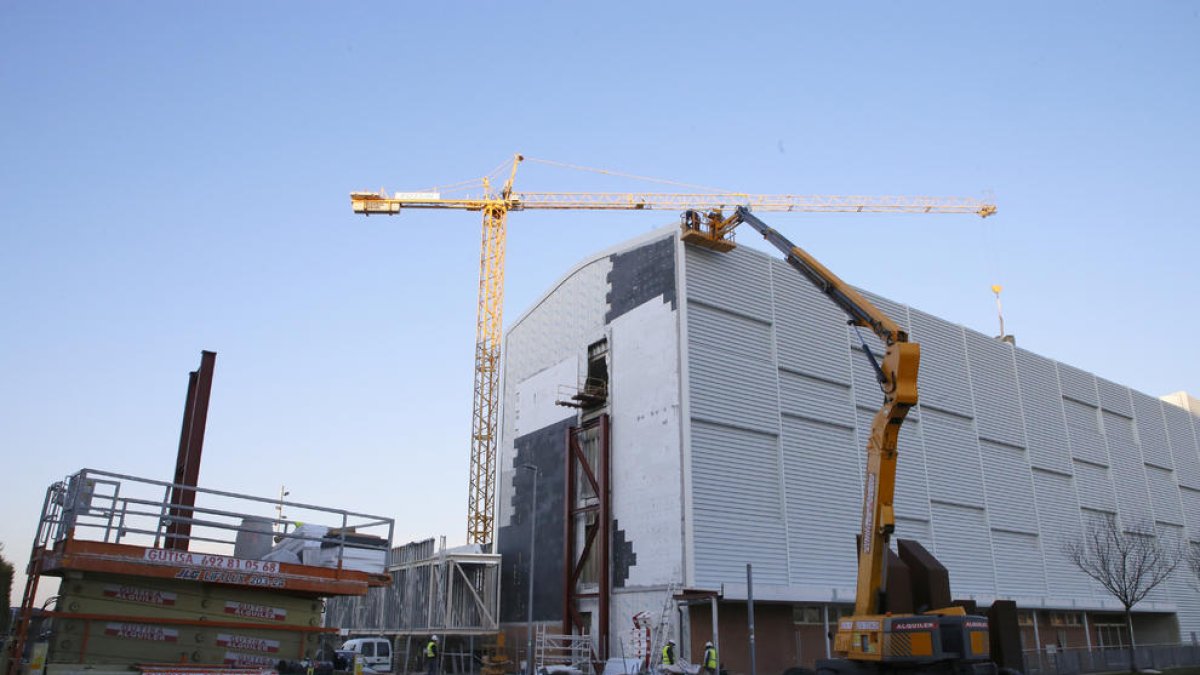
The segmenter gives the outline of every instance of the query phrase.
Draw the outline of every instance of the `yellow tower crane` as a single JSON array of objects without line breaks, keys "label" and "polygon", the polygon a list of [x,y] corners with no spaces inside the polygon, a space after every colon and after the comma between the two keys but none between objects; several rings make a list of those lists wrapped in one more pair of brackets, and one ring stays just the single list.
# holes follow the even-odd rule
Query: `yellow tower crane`
[{"label": "yellow tower crane", "polygon": [[477,318],[468,508],[467,543],[490,544],[493,531],[500,349],[505,268],[506,220],[508,212],[526,210],[658,210],[711,212],[715,215],[685,230],[684,239],[715,248],[733,248],[729,238],[732,228],[723,228],[720,210],[744,207],[755,212],[878,213],[927,213],[972,214],[985,217],[995,212],[994,205],[975,199],[938,197],[773,195],[726,192],[704,193],[665,193],[513,192],[513,184],[519,164],[526,158],[516,154],[500,191],[493,191],[489,178],[482,179],[483,195],[479,197],[444,198],[440,192],[351,192],[352,211],[364,215],[396,215],[406,208],[480,211],[483,215]]}]

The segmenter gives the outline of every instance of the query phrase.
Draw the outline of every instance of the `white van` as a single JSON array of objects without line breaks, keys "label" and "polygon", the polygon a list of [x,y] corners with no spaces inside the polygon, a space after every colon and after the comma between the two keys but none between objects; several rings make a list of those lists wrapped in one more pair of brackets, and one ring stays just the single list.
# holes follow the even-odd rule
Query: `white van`
[{"label": "white van", "polygon": [[381,637],[366,637],[347,640],[342,645],[341,650],[354,652],[365,666],[375,671],[382,672],[391,672],[393,668],[393,651],[389,639]]}]

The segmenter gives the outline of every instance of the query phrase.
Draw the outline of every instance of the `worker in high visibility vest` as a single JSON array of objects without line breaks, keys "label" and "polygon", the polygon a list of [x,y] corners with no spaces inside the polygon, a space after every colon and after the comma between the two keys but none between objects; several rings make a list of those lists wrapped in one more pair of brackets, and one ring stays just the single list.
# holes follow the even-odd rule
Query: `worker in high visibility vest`
[{"label": "worker in high visibility vest", "polygon": [[661,656],[661,665],[665,667],[675,665],[676,661],[675,650],[675,641],[672,639],[668,639],[662,649]]},{"label": "worker in high visibility vest", "polygon": [[437,675],[438,669],[438,658],[440,653],[439,646],[439,639],[437,635],[433,635],[427,643],[424,652],[427,668],[427,675]]},{"label": "worker in high visibility vest", "polygon": [[711,641],[705,642],[705,649],[701,664],[700,675],[716,675],[719,667],[717,653],[716,649]]}]

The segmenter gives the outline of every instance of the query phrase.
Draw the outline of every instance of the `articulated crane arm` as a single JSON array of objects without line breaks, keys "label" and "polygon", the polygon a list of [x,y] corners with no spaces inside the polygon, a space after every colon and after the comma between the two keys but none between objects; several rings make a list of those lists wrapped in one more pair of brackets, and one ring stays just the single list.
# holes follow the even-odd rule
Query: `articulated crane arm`
[{"label": "articulated crane arm", "polygon": [[[893,501],[895,485],[898,432],[909,410],[918,401],[917,380],[920,356],[919,344],[909,341],[907,332],[863,296],[809,254],[744,208],[740,206],[728,220],[708,217],[715,230],[724,232],[742,222],[751,226],[783,253],[788,263],[799,271],[848,315],[850,324],[871,329],[887,347],[882,362],[877,362],[869,349],[865,350],[875,369],[885,400],[873,419],[868,446],[867,472],[864,490],[855,612],[856,616],[882,614],[881,598],[885,583],[884,554],[894,527]],[[684,230],[695,230],[703,215],[685,213]]]}]

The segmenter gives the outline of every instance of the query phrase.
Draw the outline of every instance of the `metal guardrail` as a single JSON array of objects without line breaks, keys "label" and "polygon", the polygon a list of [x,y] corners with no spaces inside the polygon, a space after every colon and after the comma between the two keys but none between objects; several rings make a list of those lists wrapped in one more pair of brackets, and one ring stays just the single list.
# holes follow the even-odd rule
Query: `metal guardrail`
[{"label": "metal guardrail", "polygon": [[[1129,670],[1129,647],[1106,647],[1101,648],[1082,648],[1057,650],[1052,653],[1044,651],[1028,652],[1024,654],[1025,675],[1078,675]],[[1136,661],[1139,669],[1157,669],[1200,665],[1200,644],[1175,645],[1140,645],[1136,649]]]},{"label": "metal guardrail", "polygon": [[[161,548],[174,539],[196,544],[191,550],[231,556],[239,545],[239,537],[267,537],[272,544],[293,540],[338,548],[336,563],[341,563],[347,547],[390,552],[395,520],[341,509],[190,486],[85,468],[49,487],[36,543],[42,548],[70,539]],[[172,493],[193,492],[196,503],[185,506],[172,502]],[[188,523],[192,526],[186,535],[170,531],[173,524]],[[323,528],[297,528],[300,523],[319,525]],[[312,533],[326,527],[324,534]],[[281,518],[285,508],[289,515]]]}]

